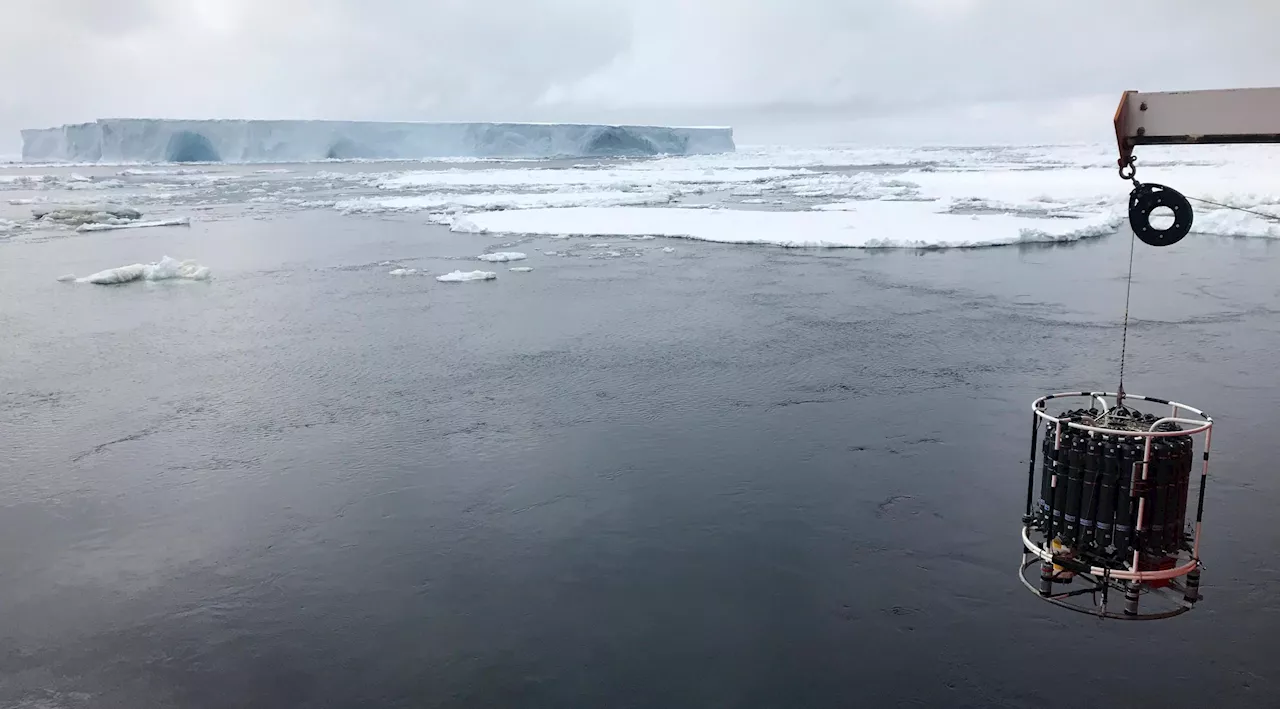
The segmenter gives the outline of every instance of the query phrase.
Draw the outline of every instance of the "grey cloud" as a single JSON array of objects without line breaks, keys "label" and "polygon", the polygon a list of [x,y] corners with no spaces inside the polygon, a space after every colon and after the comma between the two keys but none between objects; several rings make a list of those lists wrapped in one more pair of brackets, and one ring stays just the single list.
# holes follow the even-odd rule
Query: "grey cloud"
[{"label": "grey cloud", "polygon": [[[911,124],[923,139],[951,134],[964,125],[991,130],[993,121],[1024,122],[1017,105],[1025,105],[1045,131],[1058,131],[1086,105],[1105,111],[1121,90],[1280,84],[1280,47],[1270,35],[1280,18],[1280,7],[1266,0],[1160,0],[1045,2],[1018,0],[103,0],[9,0],[0,30],[0,152],[14,152],[18,127],[87,120],[106,115],[296,117],[434,120],[557,120],[734,123],[754,128],[823,124],[833,138]],[[914,116],[895,125],[883,116]]]}]

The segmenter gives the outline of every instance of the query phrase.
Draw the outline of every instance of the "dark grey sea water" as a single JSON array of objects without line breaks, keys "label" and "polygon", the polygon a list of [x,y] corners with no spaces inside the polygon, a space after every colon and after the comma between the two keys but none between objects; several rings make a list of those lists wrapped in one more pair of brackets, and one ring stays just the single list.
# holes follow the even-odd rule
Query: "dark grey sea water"
[{"label": "dark grey sea water", "polygon": [[[0,255],[0,707],[856,707],[1271,706],[1280,687],[1273,667],[1280,647],[1275,408],[1280,398],[1280,248],[1267,241],[1192,237],[1172,248],[1137,250],[1127,389],[1195,404],[1216,415],[1215,460],[1206,509],[1204,603],[1185,617],[1157,623],[1109,623],[1055,609],[1027,593],[1016,579],[1031,400],[1049,391],[1115,387],[1128,235],[1065,246],[940,252],[796,250],[665,240],[631,242],[635,256],[597,260],[585,241],[525,240],[517,248],[569,251],[570,257],[530,257],[535,271],[467,285],[388,276],[384,260],[436,272],[473,268],[475,253],[498,242],[403,218],[362,219],[305,211],[271,218],[198,222],[192,227],[6,243]],[[101,287],[54,282],[57,275],[158,258],[163,252],[215,266],[214,281]]]}]

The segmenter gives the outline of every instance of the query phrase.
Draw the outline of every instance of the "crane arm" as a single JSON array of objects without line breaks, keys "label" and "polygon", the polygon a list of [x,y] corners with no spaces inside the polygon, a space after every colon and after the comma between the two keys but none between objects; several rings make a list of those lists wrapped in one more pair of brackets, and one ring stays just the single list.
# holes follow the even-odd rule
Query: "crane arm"
[{"label": "crane arm", "polygon": [[1122,170],[1131,164],[1135,146],[1143,145],[1280,143],[1280,87],[1239,89],[1150,92],[1127,91],[1123,94],[1114,119],[1120,157],[1118,162]]}]

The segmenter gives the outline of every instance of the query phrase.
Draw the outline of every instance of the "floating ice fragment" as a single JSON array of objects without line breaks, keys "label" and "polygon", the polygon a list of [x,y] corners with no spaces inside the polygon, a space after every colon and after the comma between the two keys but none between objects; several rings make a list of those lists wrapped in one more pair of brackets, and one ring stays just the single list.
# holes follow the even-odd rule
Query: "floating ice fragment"
[{"label": "floating ice fragment", "polygon": [[[88,283],[104,285],[118,284],[141,280],[148,281],[177,280],[208,280],[211,275],[210,269],[191,260],[179,261],[165,255],[159,262],[144,264],[139,263],[104,270],[82,278],[69,277],[78,283]],[[59,281],[68,280],[68,276],[62,276]]]},{"label": "floating ice fragment", "polygon": [[110,230],[176,226],[190,226],[191,222],[189,217],[142,222],[136,221],[121,223],[92,223],[84,224],[76,229],[80,232],[106,231]]},{"label": "floating ice fragment", "polygon": [[410,268],[398,268],[387,272],[393,276],[400,276],[413,275],[418,273],[418,269]]},{"label": "floating ice fragment", "polygon": [[512,267],[507,270],[512,272],[523,273],[532,272],[534,269],[531,267]]},{"label": "floating ice fragment", "polygon": [[126,207],[111,205],[95,205],[97,206],[38,208],[33,210],[33,217],[37,220],[59,223],[74,226],[92,223],[120,223],[138,219],[143,215],[138,210]]},{"label": "floating ice fragment", "polygon": [[525,253],[517,252],[499,252],[495,253],[484,254],[479,256],[479,260],[490,262],[504,262],[524,260],[528,257]]},{"label": "floating ice fragment", "polygon": [[497,278],[497,274],[493,272],[479,271],[464,272],[459,269],[450,273],[439,276],[435,280],[442,282],[463,282],[487,280],[492,280]]}]

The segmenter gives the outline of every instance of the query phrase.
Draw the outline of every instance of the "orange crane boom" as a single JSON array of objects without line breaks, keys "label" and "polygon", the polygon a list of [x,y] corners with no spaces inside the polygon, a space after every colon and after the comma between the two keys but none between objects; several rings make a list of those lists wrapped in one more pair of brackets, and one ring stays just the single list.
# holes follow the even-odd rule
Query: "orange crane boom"
[{"label": "orange crane boom", "polygon": [[1164,92],[1147,92],[1127,91],[1122,95],[1114,120],[1119,152],[1118,164],[1122,170],[1133,165],[1133,149],[1140,145],[1220,144],[1280,143],[1280,87],[1216,90],[1203,90]]}]

